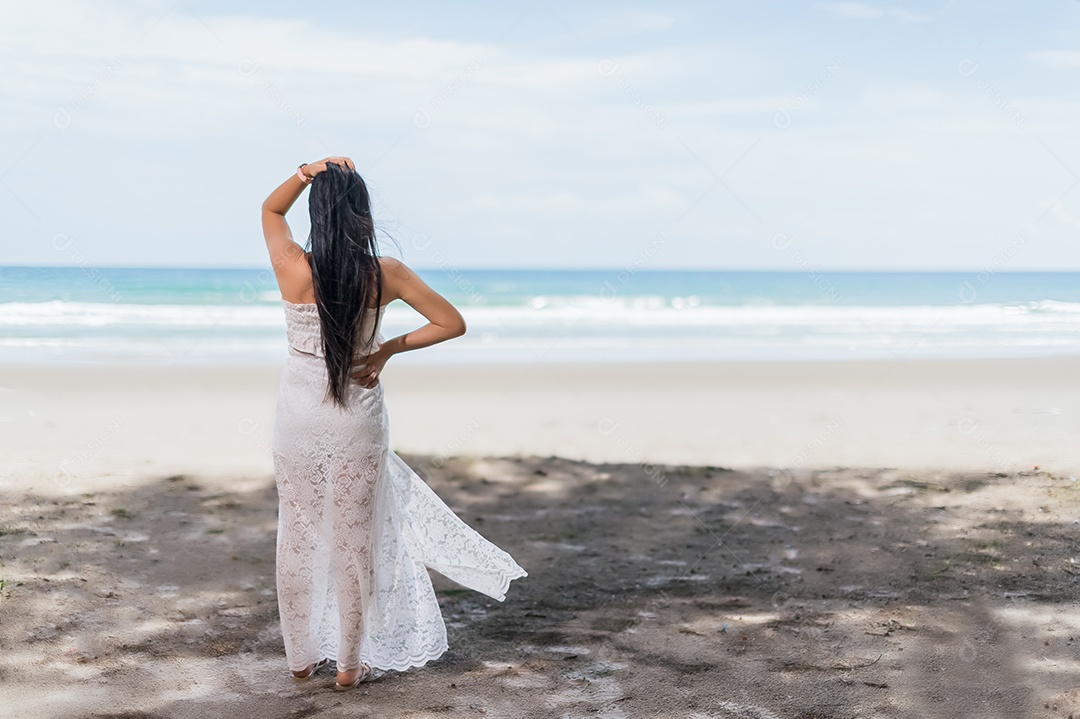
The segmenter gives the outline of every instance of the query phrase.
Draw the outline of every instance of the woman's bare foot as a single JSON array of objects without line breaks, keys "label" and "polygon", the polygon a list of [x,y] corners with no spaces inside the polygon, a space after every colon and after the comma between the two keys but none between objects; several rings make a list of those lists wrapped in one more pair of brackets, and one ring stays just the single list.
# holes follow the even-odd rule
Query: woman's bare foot
[{"label": "woman's bare foot", "polygon": [[292,672],[294,678],[299,679],[308,679],[321,667],[329,663],[329,659],[324,659],[312,664],[302,670]]},{"label": "woman's bare foot", "polygon": [[345,686],[350,685],[356,680],[358,673],[362,670],[362,666],[358,668],[346,671],[338,671],[336,680],[338,684]]},{"label": "woman's bare foot", "polygon": [[345,671],[338,671],[335,688],[337,690],[344,690],[352,688],[364,681],[370,680],[373,676],[373,671],[370,666],[362,663],[359,667]]}]

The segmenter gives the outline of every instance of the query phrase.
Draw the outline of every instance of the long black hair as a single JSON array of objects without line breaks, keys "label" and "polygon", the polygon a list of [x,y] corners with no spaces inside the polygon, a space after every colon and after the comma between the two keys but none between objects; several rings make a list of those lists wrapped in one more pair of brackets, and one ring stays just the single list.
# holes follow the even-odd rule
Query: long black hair
[{"label": "long black hair", "polygon": [[311,228],[308,243],[314,290],[321,328],[322,344],[328,378],[327,399],[345,408],[352,361],[357,348],[370,346],[378,333],[378,313],[369,338],[359,338],[366,307],[381,306],[382,281],[369,194],[365,182],[355,170],[330,162],[325,171],[316,175],[310,187],[309,208]]}]

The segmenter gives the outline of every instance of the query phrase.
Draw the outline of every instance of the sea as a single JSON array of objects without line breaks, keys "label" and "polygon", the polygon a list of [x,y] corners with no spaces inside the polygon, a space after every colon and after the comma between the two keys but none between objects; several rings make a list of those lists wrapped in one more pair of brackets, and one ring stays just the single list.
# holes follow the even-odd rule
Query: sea
[{"label": "sea", "polygon": [[[395,363],[562,363],[771,361],[1018,357],[1080,354],[1080,272],[828,272],[599,270],[445,269],[417,269],[422,279],[460,308],[469,328],[465,336],[440,345],[399,355]],[[283,306],[272,271],[256,268],[114,268],[71,265],[60,267],[0,266],[0,362],[182,364],[219,363],[281,364],[287,354]],[[399,300],[387,307],[381,332],[387,338],[423,325],[423,317]]]}]

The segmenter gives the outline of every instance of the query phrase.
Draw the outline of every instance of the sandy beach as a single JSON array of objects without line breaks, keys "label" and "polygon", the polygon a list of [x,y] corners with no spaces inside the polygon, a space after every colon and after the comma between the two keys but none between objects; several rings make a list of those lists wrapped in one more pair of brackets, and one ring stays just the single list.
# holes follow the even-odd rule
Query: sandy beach
[{"label": "sandy beach", "polygon": [[[70,1],[6,3],[0,27],[0,218],[0,719],[1080,719],[1080,161],[1076,131],[1079,3],[827,2],[224,3]],[[351,406],[319,404],[324,371],[352,359],[383,384]],[[355,660],[374,666],[351,691],[335,691],[338,657],[347,683]],[[314,661],[320,671],[298,682],[287,664],[283,618],[293,667]]]},{"label": "sandy beach", "polygon": [[278,367],[0,365],[0,623],[0,704],[11,717],[212,717],[710,717],[743,719],[853,717],[1080,717],[1077,534],[1080,517],[1076,439],[1080,430],[1079,358],[1013,360],[651,365],[391,366],[385,376],[394,447],[466,521],[512,554],[530,573],[499,603],[434,576],[450,633],[450,652],[424,668],[388,675],[352,694],[334,693],[332,672],[295,684],[285,668],[274,595],[275,490],[269,453]]},{"label": "sandy beach", "polygon": [[[1064,473],[1080,469],[1073,447],[1080,430],[1080,387],[1069,379],[1080,374],[1080,357],[930,361],[584,365],[546,364],[436,367],[402,363],[389,366],[384,377],[393,446],[397,452],[449,456],[557,456],[591,462],[659,462],[732,467],[823,468],[839,466],[1011,471],[1040,467]],[[182,365],[8,365],[0,365],[0,427],[10,452],[0,477],[9,486],[42,486],[42,480],[80,478],[98,487],[137,480],[145,472],[229,475],[272,473],[269,449],[279,372],[278,366]]]}]

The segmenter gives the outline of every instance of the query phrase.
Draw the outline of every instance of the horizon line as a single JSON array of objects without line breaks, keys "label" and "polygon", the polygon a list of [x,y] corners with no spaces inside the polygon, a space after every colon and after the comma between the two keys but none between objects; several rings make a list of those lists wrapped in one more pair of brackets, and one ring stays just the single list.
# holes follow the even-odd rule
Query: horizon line
[{"label": "horizon line", "polygon": [[[438,271],[446,273],[476,272],[600,272],[642,274],[666,272],[695,273],[766,273],[804,275],[808,273],[834,274],[851,273],[907,273],[995,274],[1026,273],[1063,274],[1080,273],[1080,268],[1041,268],[989,269],[985,267],[927,268],[912,267],[904,268],[821,268],[797,269],[758,267],[722,267],[704,268],[674,267],[640,268],[591,266],[573,267],[477,266],[471,267],[408,265],[416,271]],[[0,263],[0,269],[80,269],[84,271],[97,270],[146,270],[271,271],[270,265],[82,265],[68,262],[49,264]]]}]

